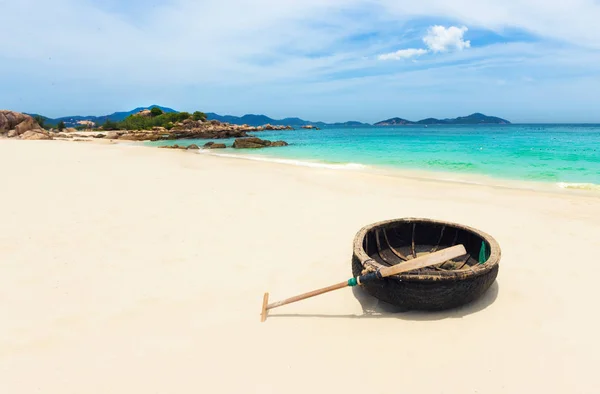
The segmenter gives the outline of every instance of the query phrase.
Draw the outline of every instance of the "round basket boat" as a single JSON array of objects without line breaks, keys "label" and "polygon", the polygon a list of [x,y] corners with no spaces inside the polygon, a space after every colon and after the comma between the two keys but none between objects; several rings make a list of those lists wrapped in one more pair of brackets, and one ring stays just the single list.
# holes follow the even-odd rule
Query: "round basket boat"
[{"label": "round basket boat", "polygon": [[352,265],[353,276],[357,276],[375,271],[383,267],[390,266],[454,245],[463,244],[468,254],[438,265],[419,269],[386,278],[361,286],[371,295],[381,300],[404,309],[423,310],[440,310],[452,308],[468,303],[482,296],[489,288],[497,277],[501,252],[499,245],[493,237],[481,231],[460,224],[419,218],[403,218],[375,223],[362,228],[356,235],[354,242]]}]

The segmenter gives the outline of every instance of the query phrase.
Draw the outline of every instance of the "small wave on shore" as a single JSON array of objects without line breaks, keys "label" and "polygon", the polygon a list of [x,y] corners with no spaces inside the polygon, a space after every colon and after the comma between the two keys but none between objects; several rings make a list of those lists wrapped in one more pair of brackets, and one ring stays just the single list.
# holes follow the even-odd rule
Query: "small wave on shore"
[{"label": "small wave on shore", "polygon": [[324,162],[289,159],[253,155],[220,153],[212,152],[205,150],[199,150],[198,154],[206,154],[214,156],[242,159],[291,165],[315,168],[320,168],[342,170],[359,170],[368,168],[367,166],[359,163],[328,163]]},{"label": "small wave on shore", "polygon": [[556,184],[561,189],[582,190],[595,191],[600,192],[600,184],[586,183],[574,183],[560,182]]}]

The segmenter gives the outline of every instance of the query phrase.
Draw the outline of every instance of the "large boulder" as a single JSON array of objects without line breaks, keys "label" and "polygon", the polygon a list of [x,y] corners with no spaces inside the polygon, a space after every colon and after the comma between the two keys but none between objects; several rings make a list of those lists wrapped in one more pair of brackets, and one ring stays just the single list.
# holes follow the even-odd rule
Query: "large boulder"
[{"label": "large boulder", "polygon": [[[4,110],[0,110],[0,134],[4,134],[6,133],[9,138],[19,137],[28,131],[36,131],[36,133],[45,135],[49,138],[35,138],[38,139],[51,139],[48,133],[40,127],[38,123],[30,116],[19,112]],[[27,137],[31,137],[30,133]]]},{"label": "large boulder", "polygon": [[203,148],[208,149],[222,149],[226,148],[226,145],[222,143],[215,143],[211,141],[212,142],[206,142],[208,143],[204,144]]},{"label": "large boulder", "polygon": [[37,129],[35,130],[29,130],[20,135],[20,138],[26,140],[49,140],[53,139],[47,131],[41,129]]},{"label": "large boulder", "polygon": [[0,110],[0,131],[7,132],[14,129],[19,124],[29,118],[31,118],[30,116],[17,112],[4,110]]},{"label": "large boulder", "polygon": [[16,132],[17,133],[15,134],[20,136],[26,132],[32,130],[42,130],[38,123],[32,118],[28,117],[20,123],[14,128]]},{"label": "large boulder", "polygon": [[252,137],[248,138],[239,138],[234,141],[233,147],[239,149],[252,149],[268,147],[274,147],[287,146],[288,144],[284,141],[278,141],[272,142],[268,140],[264,140],[256,137]]},{"label": "large boulder", "polygon": [[240,149],[251,149],[262,148],[267,147],[271,145],[271,141],[265,140],[255,137],[248,138],[239,138],[234,141],[233,148]]}]

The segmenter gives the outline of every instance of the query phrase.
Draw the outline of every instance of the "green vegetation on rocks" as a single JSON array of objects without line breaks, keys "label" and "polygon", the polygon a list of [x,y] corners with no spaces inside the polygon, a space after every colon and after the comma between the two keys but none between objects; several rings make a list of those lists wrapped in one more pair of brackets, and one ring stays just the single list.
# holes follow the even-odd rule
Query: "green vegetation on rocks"
[{"label": "green vegetation on rocks", "polygon": [[150,130],[156,127],[163,127],[168,130],[172,129],[176,123],[182,122],[187,119],[191,118],[197,121],[206,121],[206,116],[203,112],[196,111],[193,115],[187,112],[172,112],[166,113],[155,107],[151,111],[151,116],[142,116],[135,114],[129,116],[122,121],[118,122],[115,122],[108,120],[102,125],[103,130]]}]

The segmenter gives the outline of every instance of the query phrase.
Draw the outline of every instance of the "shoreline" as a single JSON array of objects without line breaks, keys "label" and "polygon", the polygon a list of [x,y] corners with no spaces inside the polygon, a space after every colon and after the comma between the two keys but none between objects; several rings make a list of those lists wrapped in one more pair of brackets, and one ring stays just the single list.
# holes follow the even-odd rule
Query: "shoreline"
[{"label": "shoreline", "polygon": [[[524,190],[554,194],[562,194],[589,197],[600,197],[600,184],[574,182],[530,181],[491,176],[483,174],[475,174],[444,171],[418,170],[398,167],[396,168],[358,163],[329,163],[322,160],[296,159],[260,154],[260,149],[254,150],[250,153],[233,153],[231,149],[219,150],[204,149],[201,148],[197,150],[191,150],[189,153],[225,158],[278,164],[283,165],[357,172],[403,179],[417,180],[430,182],[451,183],[470,185],[475,185],[500,189],[517,190]],[[149,141],[131,141],[98,139],[90,137],[83,139],[70,139],[56,138],[55,141],[90,142],[102,144],[115,144],[127,146],[137,146],[158,149],[158,142],[150,146]],[[177,142],[181,144],[181,139],[171,141],[164,141],[164,145],[173,145]],[[176,151],[188,151],[185,149],[172,149]],[[277,149],[275,148],[262,148],[266,149]]]},{"label": "shoreline", "polygon": [[[344,171],[354,171],[369,174],[400,178],[436,182],[476,185],[505,189],[537,191],[551,193],[590,196],[600,196],[600,184],[568,182],[534,181],[512,179],[481,174],[462,173],[447,171],[420,170],[398,167],[394,168],[360,163],[330,163],[322,160],[300,159],[292,159],[281,156],[261,155],[259,150],[251,153],[235,153],[228,149],[218,151],[200,148],[191,152],[199,154],[225,158],[264,162],[312,168],[320,168]],[[157,146],[140,143],[141,146],[156,148]]]}]

